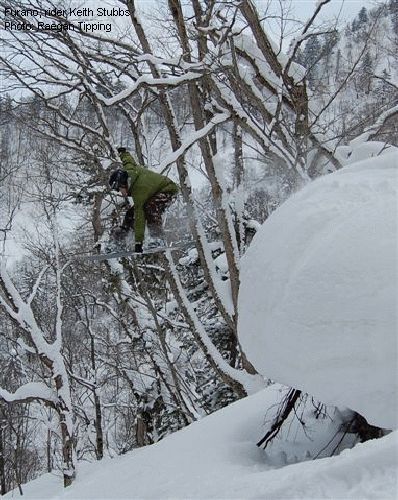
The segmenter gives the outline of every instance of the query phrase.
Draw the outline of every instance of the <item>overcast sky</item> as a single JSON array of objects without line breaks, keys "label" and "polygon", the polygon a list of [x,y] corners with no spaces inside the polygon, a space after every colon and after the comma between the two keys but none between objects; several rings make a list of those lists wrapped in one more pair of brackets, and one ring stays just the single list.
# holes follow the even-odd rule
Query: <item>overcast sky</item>
[{"label": "overcast sky", "polygon": [[[362,7],[371,8],[376,4],[373,0],[333,0],[322,9],[321,17],[329,18],[340,15],[341,20],[347,21],[353,19]],[[317,0],[292,0],[292,6],[296,15],[302,19],[309,18],[312,13],[314,12]]]},{"label": "overcast sky", "polygon": [[[278,41],[280,37],[280,23],[271,19],[273,14],[278,17],[282,5],[285,12],[289,11],[289,18],[299,20],[304,22],[310,18],[315,11],[318,0],[254,0],[261,15],[266,14],[270,20],[265,22],[267,31],[272,33],[273,41]],[[323,7],[317,18],[317,23],[326,22],[337,21],[337,27],[342,28],[356,16],[363,6],[369,9],[375,6],[377,0],[332,0]],[[293,24],[289,24],[284,31],[284,48],[286,49],[292,37],[297,36],[297,32],[293,29]],[[296,30],[298,25],[294,25]]]}]

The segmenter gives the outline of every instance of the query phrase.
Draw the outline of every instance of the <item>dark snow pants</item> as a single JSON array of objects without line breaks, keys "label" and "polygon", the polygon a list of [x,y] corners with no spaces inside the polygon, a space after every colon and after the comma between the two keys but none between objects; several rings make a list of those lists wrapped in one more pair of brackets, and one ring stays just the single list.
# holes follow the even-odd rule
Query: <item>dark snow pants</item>
[{"label": "dark snow pants", "polygon": [[[162,217],[165,211],[171,204],[174,201],[175,195],[168,193],[157,193],[148,200],[144,205],[144,211],[146,223],[151,237],[156,238],[162,237]],[[134,207],[131,207],[127,210],[122,227],[134,229]]]}]

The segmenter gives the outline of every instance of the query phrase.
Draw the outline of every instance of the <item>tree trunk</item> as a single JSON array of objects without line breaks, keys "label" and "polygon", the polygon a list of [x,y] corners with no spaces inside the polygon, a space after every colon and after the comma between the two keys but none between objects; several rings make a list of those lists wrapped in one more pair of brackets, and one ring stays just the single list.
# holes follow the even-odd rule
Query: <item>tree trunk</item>
[{"label": "tree trunk", "polygon": [[136,428],[136,443],[138,447],[142,447],[146,445],[146,439],[147,427],[145,422],[141,415],[137,415]]},{"label": "tree trunk", "polygon": [[[94,403],[95,413],[95,420],[96,442],[96,456],[97,460],[101,460],[103,457],[103,439],[102,416],[102,410],[100,398],[97,391],[95,386],[92,392],[93,392]],[[93,335],[89,326],[88,325],[88,330],[90,337],[90,346],[91,368],[93,373],[96,374],[96,357],[94,335]]]},{"label": "tree trunk", "polygon": [[97,460],[101,460],[103,457],[103,453],[104,445],[103,440],[102,417],[102,411],[100,399],[95,389],[94,389],[93,393],[94,397],[95,413],[95,419],[96,441],[96,456]]},{"label": "tree trunk", "polygon": [[1,491],[1,495],[5,495],[7,491],[6,488],[5,464],[4,453],[4,445],[3,424],[3,420],[1,417],[0,422],[0,475]]},{"label": "tree trunk", "polygon": [[61,431],[62,441],[63,470],[63,475],[64,487],[67,487],[71,485],[76,476],[76,472],[74,460],[73,441],[69,431],[64,412],[60,410],[59,414]]},{"label": "tree trunk", "polygon": [[94,234],[94,242],[98,242],[101,237],[103,233],[103,226],[102,222],[101,213],[102,202],[104,197],[103,193],[95,193],[94,200],[92,216],[92,223]]},{"label": "tree trunk", "polygon": [[51,430],[49,429],[47,429],[47,436],[46,447],[47,467],[47,472],[50,473],[52,472],[52,468],[51,451]]},{"label": "tree trunk", "polygon": [[292,90],[292,99],[295,110],[296,117],[295,128],[296,150],[296,162],[298,167],[304,172],[306,169],[309,131],[308,114],[308,97],[305,82],[301,85],[296,85]]},{"label": "tree trunk", "polygon": [[76,471],[75,456],[73,446],[73,434],[72,436],[73,429],[71,409],[67,405],[62,397],[64,390],[70,397],[70,387],[65,388],[65,382],[68,384],[69,381],[64,381],[62,375],[58,375],[54,378],[57,391],[59,402],[56,407],[59,418],[61,432],[62,444],[63,470],[64,487],[67,487],[71,485],[76,476]]},{"label": "tree trunk", "polygon": [[245,232],[243,222],[244,205],[243,176],[244,165],[243,164],[243,150],[242,131],[238,124],[234,121],[233,126],[234,150],[234,170],[233,174],[234,178],[235,202],[236,230],[237,238],[237,242],[240,253],[243,252],[245,244]]}]

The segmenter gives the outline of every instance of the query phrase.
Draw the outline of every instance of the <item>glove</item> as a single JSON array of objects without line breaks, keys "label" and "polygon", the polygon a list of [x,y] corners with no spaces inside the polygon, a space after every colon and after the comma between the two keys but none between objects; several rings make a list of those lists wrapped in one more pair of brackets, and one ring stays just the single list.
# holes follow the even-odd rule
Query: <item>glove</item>
[{"label": "glove", "polygon": [[136,243],[135,246],[135,252],[138,253],[143,253],[143,243]]},{"label": "glove", "polygon": [[118,147],[117,150],[119,154],[121,154],[127,152],[127,149],[124,147]]}]

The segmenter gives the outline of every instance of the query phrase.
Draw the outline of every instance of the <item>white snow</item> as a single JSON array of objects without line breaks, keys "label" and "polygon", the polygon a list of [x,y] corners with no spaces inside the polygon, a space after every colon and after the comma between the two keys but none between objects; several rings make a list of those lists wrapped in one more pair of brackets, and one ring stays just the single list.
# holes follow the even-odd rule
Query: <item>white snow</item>
[{"label": "white snow", "polygon": [[[303,452],[314,441],[321,444],[323,428],[310,439],[292,429],[290,437],[275,442],[273,450],[260,450],[255,444],[265,430],[264,423],[265,410],[279,400],[282,386],[274,385],[254,395],[237,402],[170,436],[154,445],[138,449],[125,455],[92,464],[81,464],[76,481],[72,486],[62,491],[62,478],[47,474],[23,486],[24,498],[57,499],[71,499],[75,500],[112,498],[117,499],[149,498],[156,499],[185,499],[190,498],[213,499],[229,498],[304,499],[338,498],[353,499],[392,499],[395,495],[397,484],[397,431],[381,439],[361,444],[350,450],[346,450],[339,456],[283,466],[283,461],[293,443],[300,443]],[[280,457],[279,463],[271,465],[270,452]],[[5,499],[19,497],[18,490],[5,495]]]},{"label": "white snow", "polygon": [[241,284],[239,304],[239,338],[249,359],[262,374],[279,382],[302,390],[324,402],[348,407],[360,413],[372,424],[391,429],[398,428],[397,325],[397,235],[397,218],[398,158],[397,149],[381,156],[361,161],[315,181],[293,196],[272,214],[255,237],[241,264]]},{"label": "white snow", "polygon": [[162,171],[172,164],[197,142],[200,138],[205,137],[218,125],[227,121],[230,117],[230,112],[225,112],[223,113],[219,113],[213,116],[209,122],[202,128],[193,132],[185,139],[183,144],[176,150],[171,153],[162,161],[158,170]]},{"label": "white snow", "polygon": [[215,264],[217,269],[219,270],[221,275],[223,276],[227,276],[229,271],[227,259],[225,253],[221,253],[219,256],[214,259]]},{"label": "white snow", "polygon": [[[255,60],[262,76],[272,83],[277,87],[279,83],[279,77],[274,74],[267,62],[264,61],[264,57],[254,40],[250,37],[242,33],[242,34],[234,36],[235,45],[248,54]],[[289,59],[283,52],[281,52],[277,44],[268,35],[268,40],[275,54],[277,54],[277,58],[282,70],[285,68]],[[299,64],[292,62],[289,69],[288,75],[292,77],[296,81],[301,81],[305,75],[305,68]]]},{"label": "white snow", "polygon": [[30,382],[20,387],[13,393],[6,390],[0,388],[0,398],[1,398],[8,402],[19,401],[32,398],[35,399],[41,399],[45,401],[50,401],[54,403],[58,402],[56,395],[52,389],[43,383],[39,382]]},{"label": "white snow", "polygon": [[336,149],[336,155],[340,162],[344,165],[352,164],[359,161],[369,158],[383,155],[394,151],[398,152],[398,149],[381,141],[370,141],[362,143],[354,140],[347,146],[341,146]]}]

